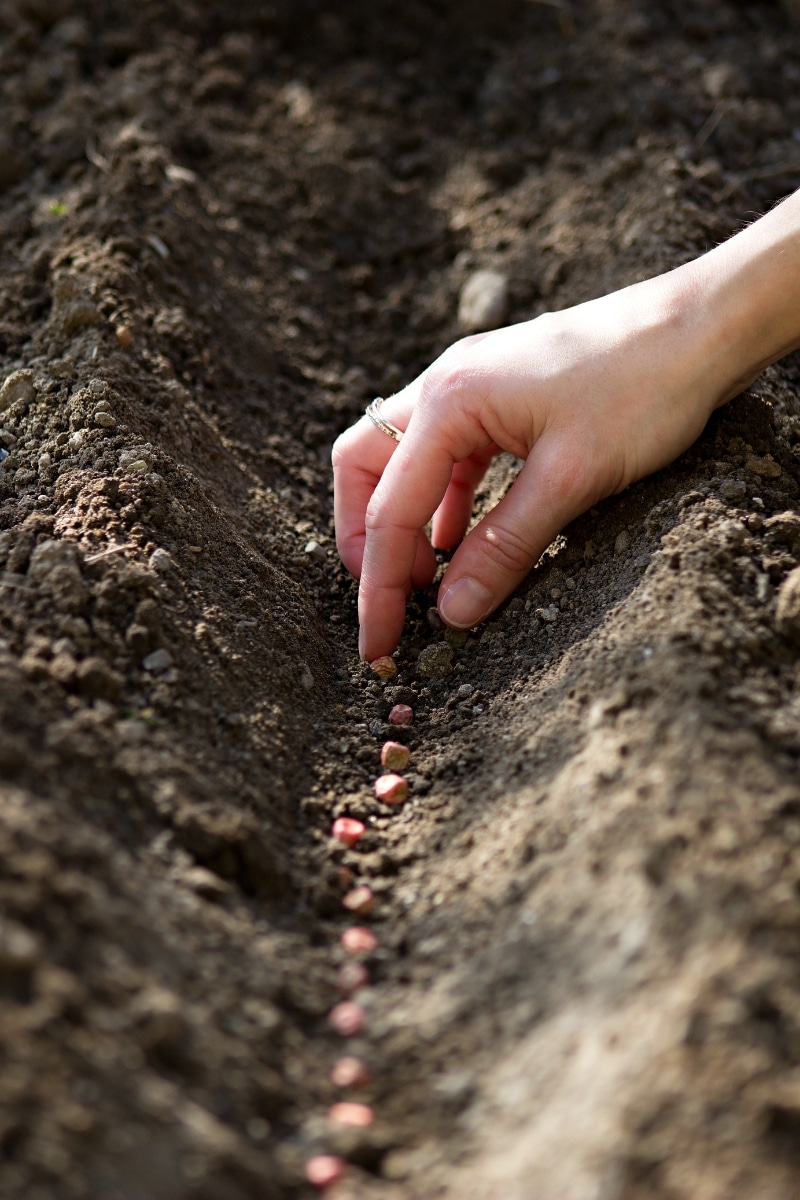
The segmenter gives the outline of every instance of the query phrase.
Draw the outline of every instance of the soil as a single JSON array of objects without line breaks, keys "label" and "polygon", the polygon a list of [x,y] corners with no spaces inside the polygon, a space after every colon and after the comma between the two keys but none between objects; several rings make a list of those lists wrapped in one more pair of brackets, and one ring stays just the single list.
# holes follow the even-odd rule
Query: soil
[{"label": "soil", "polygon": [[[329,445],[373,397],[406,383],[457,337],[458,289],[477,268],[508,276],[513,321],[566,306],[678,264],[718,242],[800,182],[800,40],[787,5],[719,0],[549,0],[218,3],[187,0],[12,0],[0,7],[0,714],[0,1195],[9,1200],[303,1200],[308,1158],[334,1152],[350,1162],[337,1200],[785,1200],[800,1193],[800,666],[790,618],[775,619],[779,586],[800,559],[800,359],[786,359],[717,416],[678,464],[594,509],[567,530],[504,609],[469,637],[444,636],[429,594],[413,596],[395,678],[382,682],[356,659],[355,587],[334,554]],[[364,1033],[344,1041],[329,1025],[349,918],[341,897],[356,882],[375,892]],[[377,1114],[369,1129],[331,1123],[331,1065],[344,1048],[368,1061],[375,1079],[358,1094]],[[381,743],[389,732],[412,747],[409,803],[392,810],[371,798]],[[478,500],[482,512],[508,488],[518,464],[499,459]],[[329,836],[336,816],[361,817],[368,833],[347,851]],[[392,703],[411,703],[415,724],[398,730],[385,723]]]}]

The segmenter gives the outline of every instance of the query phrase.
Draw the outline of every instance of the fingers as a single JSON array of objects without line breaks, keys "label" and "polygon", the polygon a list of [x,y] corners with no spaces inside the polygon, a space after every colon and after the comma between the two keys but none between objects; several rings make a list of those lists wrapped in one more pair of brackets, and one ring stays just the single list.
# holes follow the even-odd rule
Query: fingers
[{"label": "fingers", "polygon": [[[374,491],[398,443],[377,428],[366,415],[337,439],[333,446],[332,457],[334,480],[334,517],[338,552],[347,570],[356,578],[360,577],[365,539],[365,513]],[[401,429],[406,429],[413,404],[411,399],[402,400],[398,397],[392,399],[392,407],[385,415]]]},{"label": "fingers", "polygon": [[483,620],[513,591],[536,563],[545,549],[566,524],[597,501],[604,492],[597,482],[601,477],[590,452],[574,443],[564,444],[563,439],[545,436],[537,443],[508,494],[471,532],[455,554],[441,584],[438,601],[439,614],[448,625],[462,629],[469,628]]},{"label": "fingers", "polygon": [[362,657],[369,659],[390,653],[398,643],[404,622],[407,581],[419,572],[430,581],[436,561],[426,541],[421,543],[420,533],[442,501],[452,477],[455,462],[464,460],[485,437],[467,418],[452,411],[448,423],[419,408],[413,414],[405,434],[388,463],[368,505],[365,517],[366,532],[359,593],[360,649]]},{"label": "fingers", "polygon": [[462,539],[472,516],[476,489],[482,480],[493,458],[499,451],[499,446],[491,445],[472,454],[464,461],[454,466],[450,482],[442,502],[433,517],[432,534],[433,545],[440,549],[451,549]]}]

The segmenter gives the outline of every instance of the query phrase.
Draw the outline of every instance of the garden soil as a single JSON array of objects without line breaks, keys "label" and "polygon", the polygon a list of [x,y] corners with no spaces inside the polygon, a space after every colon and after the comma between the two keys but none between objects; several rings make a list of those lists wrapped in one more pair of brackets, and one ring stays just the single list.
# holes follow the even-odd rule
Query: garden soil
[{"label": "garden soil", "polygon": [[[431,593],[412,597],[394,678],[383,682],[356,658],[356,587],[336,558],[331,517],[330,445],[372,398],[403,386],[458,337],[458,292],[474,270],[492,268],[508,277],[511,321],[567,306],[674,266],[719,242],[800,183],[800,39],[789,4],[705,0],[267,1],[11,0],[0,7],[0,1189],[3,1200],[305,1200],[307,1160],[337,1154],[349,1164],[335,1200],[787,1200],[800,1194],[800,659],[775,611],[780,584],[800,560],[800,363],[788,358],[712,419],[699,442],[673,466],[592,510],[564,532],[514,597],[479,630],[455,637],[440,626]],[[344,1039],[327,1020],[341,994],[342,931],[357,918],[375,931],[360,1034]],[[382,740],[392,731],[411,746],[410,801],[392,810],[372,797]],[[373,1081],[355,1094],[333,1086],[330,1066],[345,1050],[368,1063]],[[519,465],[499,459],[480,492],[478,512],[502,496]],[[341,1097],[370,1105],[373,1125],[347,1126],[326,1115]],[[329,836],[336,816],[360,817],[368,832],[348,851]],[[362,883],[375,893],[368,917],[348,916],[342,896]],[[395,702],[413,706],[414,725],[394,732],[386,717]]]}]

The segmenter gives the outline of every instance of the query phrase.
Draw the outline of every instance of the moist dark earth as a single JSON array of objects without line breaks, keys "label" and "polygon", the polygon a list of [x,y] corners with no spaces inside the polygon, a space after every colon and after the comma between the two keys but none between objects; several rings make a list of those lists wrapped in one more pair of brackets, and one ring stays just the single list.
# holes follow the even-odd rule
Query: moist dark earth
[{"label": "moist dark earth", "polygon": [[[600,505],[568,528],[512,599],[481,629],[447,641],[429,594],[412,596],[395,678],[382,683],[356,656],[356,587],[336,559],[331,518],[330,445],[372,398],[403,386],[458,337],[458,290],[478,268],[508,276],[512,322],[584,300],[679,264],[718,243],[800,184],[800,45],[793,4],[697,0],[543,0],[259,3],[18,0],[0,6],[0,1188],[4,1200],[307,1200],[306,1162],[333,1153],[350,1164],[336,1200],[789,1200],[800,1193],[800,652],[775,614],[780,585],[800,561],[800,362],[789,357],[713,418],[699,442],[672,467]],[[348,1041],[330,1028],[351,885],[368,883],[375,895],[364,1032]],[[371,795],[391,705],[411,703],[409,803],[390,810]],[[370,1064],[374,1082],[355,1096],[376,1112],[368,1129],[332,1123],[331,1063],[346,1049]],[[478,498],[482,513],[508,488],[518,464],[499,459]],[[329,834],[335,816],[361,817],[368,833],[348,851]],[[434,678],[420,672],[419,652],[445,642],[453,654]]]}]

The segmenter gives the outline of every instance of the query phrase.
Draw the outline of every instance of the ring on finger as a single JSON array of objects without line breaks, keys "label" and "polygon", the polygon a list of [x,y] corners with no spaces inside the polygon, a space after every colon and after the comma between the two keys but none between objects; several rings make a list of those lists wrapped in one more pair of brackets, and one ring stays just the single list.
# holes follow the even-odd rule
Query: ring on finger
[{"label": "ring on finger", "polygon": [[367,407],[365,411],[368,417],[377,428],[398,443],[404,433],[380,414],[380,407],[384,402],[383,397],[376,397]]}]

